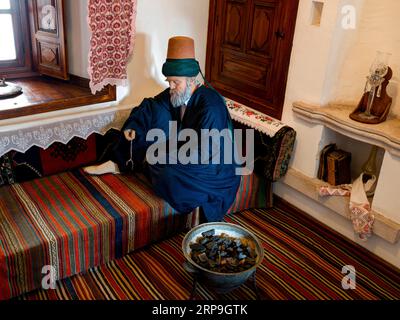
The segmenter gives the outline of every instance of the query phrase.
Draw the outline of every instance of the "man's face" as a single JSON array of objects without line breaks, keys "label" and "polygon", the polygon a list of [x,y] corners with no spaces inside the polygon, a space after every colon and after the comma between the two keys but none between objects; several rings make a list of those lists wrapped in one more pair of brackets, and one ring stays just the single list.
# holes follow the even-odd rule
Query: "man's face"
[{"label": "man's face", "polygon": [[175,107],[179,107],[185,103],[190,97],[192,92],[191,91],[190,82],[189,82],[187,77],[167,77],[166,81],[169,83],[171,104]]},{"label": "man's face", "polygon": [[170,90],[171,95],[175,94],[180,93],[182,94],[185,90],[187,85],[186,86],[187,81],[185,80],[188,78],[184,77],[167,77],[166,80],[169,84]]}]

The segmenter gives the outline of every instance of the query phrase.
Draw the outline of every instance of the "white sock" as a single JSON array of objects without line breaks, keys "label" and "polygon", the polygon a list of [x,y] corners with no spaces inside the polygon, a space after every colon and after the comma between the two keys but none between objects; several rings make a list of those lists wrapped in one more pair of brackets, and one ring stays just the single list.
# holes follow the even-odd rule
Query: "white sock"
[{"label": "white sock", "polygon": [[110,160],[99,165],[93,166],[84,167],[83,170],[87,173],[93,175],[100,175],[108,173],[119,174],[120,172],[117,164]]}]

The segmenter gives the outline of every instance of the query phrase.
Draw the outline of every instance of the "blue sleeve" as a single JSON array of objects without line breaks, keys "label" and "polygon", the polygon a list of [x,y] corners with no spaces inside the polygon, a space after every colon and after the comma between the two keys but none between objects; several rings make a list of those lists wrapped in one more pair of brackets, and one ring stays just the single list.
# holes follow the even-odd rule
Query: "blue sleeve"
[{"label": "blue sleeve", "polygon": [[[212,91],[210,91],[198,98],[194,106],[198,111],[195,117],[197,120],[197,125],[193,128],[197,133],[199,138],[197,151],[198,153],[198,159],[209,159],[210,165],[213,161],[211,160],[219,158],[219,163],[224,164],[224,154],[226,145],[232,146],[232,136],[230,131],[231,127],[229,114],[224,101],[219,95]],[[202,140],[207,141],[203,135],[202,128],[210,131],[214,129],[219,138],[215,140],[213,139],[209,139],[209,144],[203,146],[201,143]],[[178,148],[181,148],[185,143],[178,143]],[[219,145],[216,144],[217,141]]]},{"label": "blue sleeve", "polygon": [[162,130],[168,135],[168,125],[172,117],[168,102],[169,101],[164,92],[153,98],[145,98],[140,105],[132,110],[130,115],[121,129],[122,132],[128,129],[133,129],[136,133],[134,143],[136,148],[146,148],[152,143],[146,141],[146,137],[149,130],[157,128]]},{"label": "blue sleeve", "polygon": [[125,122],[121,130],[124,131],[128,129],[132,129],[138,132],[143,131],[151,126],[153,113],[152,111],[151,98],[145,98],[140,105],[132,109],[129,118]]}]

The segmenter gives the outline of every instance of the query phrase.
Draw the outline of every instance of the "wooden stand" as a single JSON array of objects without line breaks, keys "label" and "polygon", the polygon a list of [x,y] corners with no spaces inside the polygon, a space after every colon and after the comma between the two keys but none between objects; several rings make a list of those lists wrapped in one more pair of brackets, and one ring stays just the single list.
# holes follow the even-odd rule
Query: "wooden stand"
[{"label": "wooden stand", "polygon": [[365,92],[362,97],[356,109],[350,114],[350,118],[356,121],[364,123],[375,124],[380,123],[386,120],[392,102],[392,98],[387,95],[386,89],[390,79],[392,78],[392,70],[389,66],[387,73],[384,78],[385,79],[382,84],[380,97],[377,97],[376,92],[370,112],[374,117],[370,119],[366,118],[361,115],[366,111],[368,102],[368,97],[371,92]]},{"label": "wooden stand", "polygon": [[[240,286],[231,289],[226,291],[208,287],[204,284],[206,288],[213,292],[214,294],[219,295],[223,295],[237,289],[242,286],[242,285],[251,281],[252,287],[255,294],[257,300],[264,300],[264,298],[260,295],[260,291],[257,286],[256,279],[256,270],[249,278],[249,279]],[[191,293],[189,299],[190,300],[196,300],[197,297],[198,285],[201,284],[198,274],[195,273],[194,275]]]}]

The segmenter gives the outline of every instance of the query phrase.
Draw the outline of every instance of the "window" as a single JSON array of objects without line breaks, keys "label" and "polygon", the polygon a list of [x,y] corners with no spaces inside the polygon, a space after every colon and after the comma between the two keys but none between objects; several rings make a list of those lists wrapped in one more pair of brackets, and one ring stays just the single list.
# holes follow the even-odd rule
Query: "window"
[{"label": "window", "polygon": [[[0,0],[1,27],[3,26],[0,38],[1,55],[6,57],[0,61],[0,74],[4,75],[8,78],[13,78],[26,76],[30,76],[35,72],[66,80],[68,77],[66,49],[66,45],[64,35],[64,19],[63,0]],[[5,30],[10,30],[10,33],[2,32]]]},{"label": "window", "polygon": [[22,93],[17,96],[4,98],[0,97],[0,120],[86,105],[103,102],[116,100],[116,87],[110,85],[93,95],[89,88],[89,80],[68,73],[67,63],[66,36],[64,32],[64,0],[0,0],[0,78],[5,77],[6,81],[23,87]]},{"label": "window", "polygon": [[22,0],[0,0],[0,74],[8,78],[24,76],[32,74],[32,68],[31,49],[29,33],[29,27],[28,23],[26,1]]},{"label": "window", "polygon": [[10,0],[3,0],[3,2],[0,2],[0,8],[2,11],[0,14],[0,30],[3,30],[2,36],[3,40],[2,42],[4,45],[0,47],[0,61],[11,61],[16,60],[16,50],[13,24],[13,12],[11,11]]}]

